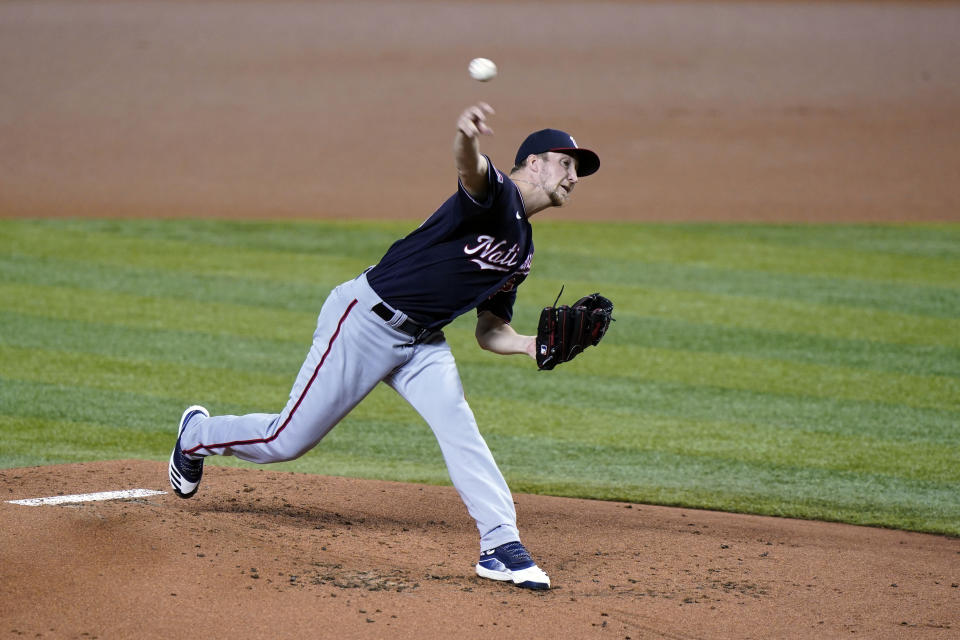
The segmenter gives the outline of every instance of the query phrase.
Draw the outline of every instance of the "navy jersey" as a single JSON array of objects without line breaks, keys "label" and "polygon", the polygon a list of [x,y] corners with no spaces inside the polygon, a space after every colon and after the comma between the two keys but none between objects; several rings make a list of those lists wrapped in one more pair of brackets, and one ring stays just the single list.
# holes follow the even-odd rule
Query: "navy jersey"
[{"label": "navy jersey", "polygon": [[516,288],[529,272],[533,254],[532,229],[524,213],[522,198],[515,184],[493,166],[488,157],[488,194],[485,202],[477,202],[459,184],[458,191],[447,200],[415,231],[394,243],[379,262],[367,274],[368,283],[383,300],[429,329],[439,329],[469,309],[488,310],[510,322],[516,295]]}]

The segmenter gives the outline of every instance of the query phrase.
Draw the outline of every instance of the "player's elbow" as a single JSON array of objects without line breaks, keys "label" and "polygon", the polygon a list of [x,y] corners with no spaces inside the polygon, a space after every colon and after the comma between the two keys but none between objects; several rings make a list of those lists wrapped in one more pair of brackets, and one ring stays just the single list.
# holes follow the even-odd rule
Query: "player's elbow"
[{"label": "player's elbow", "polygon": [[489,351],[497,351],[497,343],[501,338],[502,330],[506,325],[505,321],[488,311],[484,311],[478,315],[475,333],[476,340],[481,349]]},{"label": "player's elbow", "polygon": [[488,330],[483,330],[479,327],[478,327],[475,334],[476,340],[480,348],[487,351],[494,351],[494,342],[492,332]]}]

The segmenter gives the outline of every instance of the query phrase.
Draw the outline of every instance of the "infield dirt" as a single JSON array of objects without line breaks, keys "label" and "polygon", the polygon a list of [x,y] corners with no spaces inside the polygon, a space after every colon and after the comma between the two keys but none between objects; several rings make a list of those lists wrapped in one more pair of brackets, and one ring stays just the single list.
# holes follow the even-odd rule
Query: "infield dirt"
[{"label": "infield dirt", "polygon": [[[0,216],[165,216],[385,218],[424,219],[456,185],[449,150],[456,115],[470,102],[484,98],[499,110],[484,148],[505,169],[523,135],[544,125],[565,128],[602,157],[601,171],[578,186],[571,208],[542,215],[556,219],[817,222],[958,221],[960,211],[960,6],[955,3],[491,2],[83,2],[19,0],[0,4]],[[35,638],[491,638],[956,638],[960,628],[960,540],[851,526],[626,504],[516,495],[523,538],[556,584],[549,593],[528,592],[475,578],[476,531],[452,488],[211,467],[196,498],[184,502],[169,494],[135,501],[38,508],[0,503],[0,636]],[[3,500],[132,488],[167,489],[164,463],[124,461],[0,471]],[[502,73],[483,86],[467,78],[466,63],[478,55],[495,59]]]}]

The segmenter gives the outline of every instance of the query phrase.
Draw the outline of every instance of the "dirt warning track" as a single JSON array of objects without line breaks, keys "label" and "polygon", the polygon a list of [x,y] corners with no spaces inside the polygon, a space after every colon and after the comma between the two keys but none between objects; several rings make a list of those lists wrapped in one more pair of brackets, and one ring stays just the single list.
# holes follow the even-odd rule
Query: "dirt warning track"
[{"label": "dirt warning track", "polygon": [[[602,169],[578,188],[571,208],[549,213],[552,219],[628,220],[879,221],[960,219],[960,38],[960,4],[947,2],[567,2],[450,0],[335,2],[43,0],[16,0],[0,3],[0,136],[0,216],[250,217],[426,218],[457,185],[449,150],[457,116],[466,105],[485,99],[497,109],[493,135],[483,148],[498,166],[508,170],[520,141],[531,131],[547,127],[563,128],[601,156]],[[494,59],[501,71],[494,81],[480,84],[467,76],[467,62],[478,55]]]}]

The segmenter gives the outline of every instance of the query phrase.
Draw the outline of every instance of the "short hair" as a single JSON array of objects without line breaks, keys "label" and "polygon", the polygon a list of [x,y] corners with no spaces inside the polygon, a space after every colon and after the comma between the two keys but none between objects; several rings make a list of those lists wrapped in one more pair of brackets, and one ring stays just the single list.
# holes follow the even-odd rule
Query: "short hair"
[{"label": "short hair", "polygon": [[[529,156],[525,157],[521,164],[516,165],[511,169],[510,174],[511,175],[516,172],[525,167],[527,164]],[[549,152],[544,152],[539,154],[530,154],[533,155],[537,155],[541,160],[545,160]]]}]

